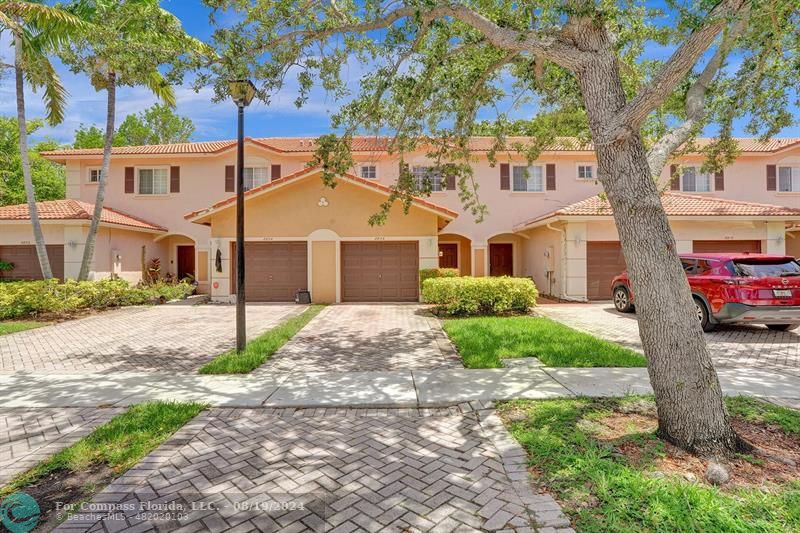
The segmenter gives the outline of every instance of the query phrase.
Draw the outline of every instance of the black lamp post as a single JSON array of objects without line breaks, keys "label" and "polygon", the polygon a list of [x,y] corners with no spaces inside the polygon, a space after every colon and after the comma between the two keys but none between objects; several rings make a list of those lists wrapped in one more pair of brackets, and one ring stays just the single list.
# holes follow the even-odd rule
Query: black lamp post
[{"label": "black lamp post", "polygon": [[256,93],[256,88],[250,80],[230,80],[229,85],[229,91],[232,99],[237,106],[238,112],[237,159],[236,210],[236,264],[237,268],[236,277],[237,289],[236,312],[236,350],[240,353],[244,351],[246,343],[245,297],[245,261],[244,238],[244,108],[249,105]]}]

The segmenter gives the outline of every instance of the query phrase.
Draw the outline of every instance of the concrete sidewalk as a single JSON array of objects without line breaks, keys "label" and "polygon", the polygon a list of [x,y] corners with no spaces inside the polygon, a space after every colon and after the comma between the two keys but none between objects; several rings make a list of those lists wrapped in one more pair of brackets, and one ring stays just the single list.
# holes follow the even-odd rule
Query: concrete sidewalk
[{"label": "concrete sidewalk", "polygon": [[[497,369],[454,369],[345,372],[317,372],[248,376],[179,375],[151,373],[85,374],[26,374],[0,375],[0,407],[122,407],[150,400],[197,401],[216,407],[436,407],[474,401],[495,401],[515,399],[539,399],[578,396],[618,396],[628,394],[645,394],[651,392],[646,368],[577,368],[517,367]],[[800,378],[766,370],[744,369],[718,369],[720,380],[725,394],[767,397],[796,403],[800,397]]]}]

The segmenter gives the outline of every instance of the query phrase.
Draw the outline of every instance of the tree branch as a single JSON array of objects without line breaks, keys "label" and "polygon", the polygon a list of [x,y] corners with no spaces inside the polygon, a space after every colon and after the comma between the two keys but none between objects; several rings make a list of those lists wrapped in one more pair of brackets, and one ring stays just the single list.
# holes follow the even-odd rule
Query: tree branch
[{"label": "tree branch", "polygon": [[654,144],[648,153],[648,163],[652,176],[659,176],[671,154],[688,140],[696,128],[701,125],[706,115],[706,96],[708,89],[734,44],[748,25],[750,6],[746,5],[742,11],[742,15],[726,35],[700,75],[687,92],[685,105],[686,111],[686,120],[681,124],[666,134]]},{"label": "tree branch", "polygon": [[728,23],[728,18],[750,7],[750,0],[723,0],[706,16],[712,22],[693,32],[664,65],[645,89],[632,99],[628,103],[618,114],[603,136],[606,143],[624,139],[639,128],[649,114],[666,100],[677,85],[693,67],[715,39]]},{"label": "tree branch", "polygon": [[569,69],[573,70],[580,66],[585,55],[575,46],[562,38],[559,31],[538,31],[522,32],[509,28],[503,27],[467,6],[452,4],[435,7],[427,11],[423,11],[418,7],[400,7],[376,19],[340,25],[328,28],[294,30],[281,35],[258,47],[253,51],[257,54],[267,52],[271,47],[300,38],[319,40],[338,34],[347,33],[362,33],[387,28],[403,18],[417,17],[425,24],[437,19],[449,17],[467,24],[484,35],[489,43],[498,48],[510,51],[531,53]]}]

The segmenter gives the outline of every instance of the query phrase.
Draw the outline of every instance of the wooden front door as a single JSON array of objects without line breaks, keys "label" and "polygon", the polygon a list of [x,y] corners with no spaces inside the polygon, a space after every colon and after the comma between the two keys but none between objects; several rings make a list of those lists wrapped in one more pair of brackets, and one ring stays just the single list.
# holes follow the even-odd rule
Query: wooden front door
[{"label": "wooden front door", "polygon": [[179,245],[177,248],[177,275],[178,279],[183,279],[189,276],[195,277],[195,249],[194,245]]},{"label": "wooden front door", "polygon": [[441,243],[438,245],[439,253],[439,268],[449,268],[458,269],[458,244],[452,243]]},{"label": "wooden front door", "polygon": [[490,276],[513,276],[513,245],[510,243],[490,243],[489,248]]}]

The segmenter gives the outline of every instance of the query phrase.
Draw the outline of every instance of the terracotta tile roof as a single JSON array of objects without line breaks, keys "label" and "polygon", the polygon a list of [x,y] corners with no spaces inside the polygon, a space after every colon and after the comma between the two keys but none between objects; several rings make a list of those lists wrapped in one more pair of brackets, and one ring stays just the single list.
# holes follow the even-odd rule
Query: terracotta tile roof
[{"label": "terracotta tile roof", "polygon": [[[662,204],[668,216],[716,216],[785,217],[800,218],[800,208],[793,208],[767,204],[732,200],[679,193],[669,191],[662,195]],[[584,200],[540,216],[531,219],[516,225],[514,230],[519,230],[551,218],[564,217],[611,216],[612,211],[607,200],[598,196],[593,196]]]},{"label": "terracotta tile roof", "polygon": [[[307,177],[321,169],[317,166],[302,169],[293,173],[271,181],[249,190],[244,193],[245,199],[252,196],[285,184],[289,182]],[[343,179],[369,187],[389,195],[393,189],[385,185],[347,173],[338,177],[338,179]],[[414,197],[414,203],[427,208],[436,212],[447,218],[453,219],[457,217],[459,213],[419,197]],[[237,197],[234,195],[218,202],[207,208],[185,214],[184,218],[189,219],[193,219],[228,205],[234,205]]]},{"label": "terracotta tile roof", "polygon": [[[202,154],[215,154],[235,147],[235,140],[222,140],[161,145],[133,146],[114,147],[112,151],[113,155]],[[251,138],[247,137],[246,141],[280,153],[313,153],[316,149],[316,139],[312,137],[283,137]],[[788,138],[774,139],[764,142],[749,138],[741,138],[737,140],[743,152],[772,152],[800,143],[800,138]],[[351,148],[356,152],[382,152],[388,149],[390,139],[386,137],[353,137]],[[544,151],[594,151],[592,143],[581,144],[577,138],[563,137],[544,147]],[[102,156],[102,149],[64,149],[60,150],[42,152],[43,156],[55,159],[76,156]],[[477,152],[489,151],[494,143],[494,137],[473,137],[469,143],[470,150]],[[529,144],[533,138],[528,137],[510,137],[506,139],[510,147],[514,143]],[[708,145],[713,139],[697,139],[696,144],[699,148]]]},{"label": "terracotta tile roof", "polygon": [[[43,220],[91,220],[95,205],[72,199],[37,202],[38,217]],[[154,224],[133,216],[120,212],[108,207],[104,207],[101,216],[101,222],[106,223],[127,226],[135,228],[159,231],[168,231],[164,227]],[[0,220],[30,220],[30,215],[27,203],[0,207]]]}]

